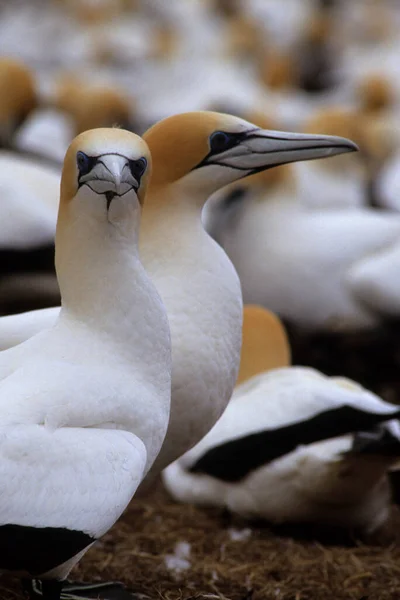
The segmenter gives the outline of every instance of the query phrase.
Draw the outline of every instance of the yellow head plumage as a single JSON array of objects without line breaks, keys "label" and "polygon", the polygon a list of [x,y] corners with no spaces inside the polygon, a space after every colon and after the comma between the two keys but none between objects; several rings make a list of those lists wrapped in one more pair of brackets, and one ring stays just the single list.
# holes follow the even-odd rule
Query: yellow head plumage
[{"label": "yellow head plumage", "polygon": [[75,126],[75,133],[78,134],[89,129],[113,127],[114,126],[127,126],[131,119],[132,107],[127,98],[118,90],[105,86],[90,86],[86,85],[72,77],[65,77],[60,82],[56,91],[55,98],[55,106],[67,112],[73,119]]},{"label": "yellow head plumage", "polygon": [[243,337],[241,354],[240,367],[237,384],[241,383],[260,373],[273,369],[288,366],[290,363],[290,348],[287,336],[284,328],[278,317],[271,312],[259,306],[253,305],[245,305],[243,315]]},{"label": "yellow head plumage", "polygon": [[153,161],[153,174],[151,185],[165,185],[175,182],[188,173],[209,153],[209,137],[216,130],[238,130],[239,119],[230,115],[208,111],[198,111],[174,115],[159,122],[152,126],[143,136],[150,149]]},{"label": "yellow head plumage", "polygon": [[394,100],[394,91],[387,77],[380,74],[374,74],[366,76],[360,83],[358,91],[360,98],[362,109],[369,112],[377,112],[390,107]]}]

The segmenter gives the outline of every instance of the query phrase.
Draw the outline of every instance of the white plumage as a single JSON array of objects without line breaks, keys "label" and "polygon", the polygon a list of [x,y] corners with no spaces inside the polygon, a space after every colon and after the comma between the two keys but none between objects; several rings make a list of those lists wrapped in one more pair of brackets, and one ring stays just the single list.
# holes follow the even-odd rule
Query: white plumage
[{"label": "white plumage", "polygon": [[[387,270],[393,273],[398,267],[398,253],[395,249],[400,243],[400,220],[397,215],[361,208],[330,210],[307,210],[296,197],[297,188],[286,180],[268,189],[262,185],[247,186],[244,182],[235,202],[213,201],[212,208],[207,215],[207,226],[230,257],[240,277],[245,302],[263,305],[288,320],[306,329],[345,330],[358,330],[371,328],[380,324],[385,317],[400,314],[400,297],[392,298],[388,309],[389,299],[385,297],[387,287],[394,290],[394,285],[382,272],[376,281],[377,264],[384,259],[389,266]],[[380,290],[380,297],[374,291],[378,285]]]},{"label": "white plumage", "polygon": [[[367,441],[363,450],[356,452],[357,422],[361,428],[374,427],[373,423],[399,416],[398,407],[386,403],[357,384],[344,378],[329,378],[312,369],[303,367],[290,367],[275,370],[254,377],[237,388],[223,416],[205,438],[194,448],[164,471],[164,481],[169,491],[177,500],[205,505],[225,506],[233,512],[249,518],[262,518],[275,523],[313,522],[340,525],[372,532],[388,518],[390,498],[386,476],[387,469],[400,457],[400,429],[397,422],[391,421],[383,427],[396,450],[385,456],[385,444],[377,442],[375,450],[373,444],[377,436],[372,430],[369,454]],[[324,441],[324,437],[340,431],[345,435]],[[314,436],[316,442],[302,447],[301,440],[310,442]]]},{"label": "white plumage", "polygon": [[[144,160],[150,161],[148,148],[141,139],[125,131],[104,129],[86,132],[72,143],[66,156],[61,187],[61,201],[56,240],[56,267],[64,305],[54,326],[0,356],[0,474],[2,493],[0,503],[0,568],[26,572],[31,576],[62,580],[87,548],[113,525],[129,502],[160,449],[168,423],[170,395],[170,346],[168,322],[162,302],[140,263],[137,250],[139,217],[148,175]],[[11,539],[22,539],[20,544],[11,543]]]},{"label": "white plumage", "polygon": [[55,233],[58,205],[60,178],[60,174],[58,170],[9,152],[1,151],[0,156],[0,193],[1,197],[0,210],[0,249],[28,249],[53,243]]}]

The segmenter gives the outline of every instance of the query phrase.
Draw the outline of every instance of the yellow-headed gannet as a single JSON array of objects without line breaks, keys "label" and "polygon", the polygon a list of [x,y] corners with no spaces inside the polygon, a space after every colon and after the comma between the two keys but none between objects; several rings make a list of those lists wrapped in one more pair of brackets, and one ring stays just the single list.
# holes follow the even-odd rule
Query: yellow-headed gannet
[{"label": "yellow-headed gannet", "polygon": [[2,491],[0,501],[0,570],[11,570],[41,580],[43,600],[58,600],[62,582],[87,549],[114,524],[128,504],[159,451],[165,435],[169,416],[171,359],[169,329],[165,309],[139,258],[138,243],[140,216],[151,168],[151,157],[146,143],[136,135],[119,129],[99,129],[83,133],[72,142],[66,154],[61,183],[60,205],[56,236],[56,269],[62,297],[61,313],[52,327],[0,356],[0,474]]}]

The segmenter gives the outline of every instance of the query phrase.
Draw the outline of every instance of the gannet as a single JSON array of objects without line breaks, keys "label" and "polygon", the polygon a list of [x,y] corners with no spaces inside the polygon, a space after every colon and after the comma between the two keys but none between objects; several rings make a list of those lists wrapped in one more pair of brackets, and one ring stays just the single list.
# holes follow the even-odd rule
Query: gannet
[{"label": "gannet", "polygon": [[[398,407],[386,403],[354,382],[341,377],[327,377],[312,368],[287,366],[287,338],[282,326],[259,309],[245,307],[243,337],[248,340],[241,357],[243,363],[256,354],[258,364],[245,382],[237,386],[226,411],[211,431],[189,452],[168,467],[163,473],[164,483],[174,498],[182,502],[226,507],[231,511],[247,518],[261,518],[276,523],[314,522],[355,528],[368,533],[375,530],[386,521],[389,514],[390,497],[386,471],[400,458],[400,428],[397,420],[400,414]],[[262,334],[267,341],[273,326],[273,344],[263,356],[259,341]],[[280,356],[283,360],[279,368],[275,368]],[[246,320],[246,310],[251,312]],[[257,366],[261,369],[255,376]]]},{"label": "gannet", "polygon": [[9,151],[0,151],[0,249],[26,250],[42,246],[53,245],[57,219],[60,177],[61,172],[57,167],[49,166],[40,161],[36,161]]},{"label": "gannet", "polygon": [[37,96],[34,79],[30,71],[21,61],[8,57],[0,57],[0,143],[8,146],[11,142],[16,130],[30,113],[37,105]]},{"label": "gannet", "polygon": [[397,148],[384,164],[376,179],[376,194],[380,205],[388,209],[400,212],[400,144],[398,143]]},{"label": "gannet", "polygon": [[243,311],[242,344],[241,350],[239,374],[236,382],[236,386],[256,375],[265,371],[280,367],[290,363],[290,345],[285,331],[279,318],[273,313],[257,305],[245,305]]},{"label": "gannet", "polygon": [[171,413],[166,440],[153,468],[153,474],[163,468],[202,438],[223,412],[231,396],[238,375],[242,322],[242,295],[237,273],[225,253],[204,230],[201,221],[201,213],[205,203],[212,193],[231,182],[256,172],[261,172],[278,164],[327,156],[354,150],[356,145],[343,138],[276,132],[262,129],[247,121],[224,114],[208,112],[195,112],[172,116],[153,126],[144,136],[152,155],[154,169],[143,219],[140,242],[141,257],[166,306],[171,330],[173,359]]},{"label": "gannet", "polygon": [[[284,170],[289,167],[280,167],[275,180],[265,181],[262,173],[255,175],[247,181],[238,182],[210,200],[212,207],[205,216],[207,228],[226,251],[240,277],[245,302],[259,304],[268,308],[290,322],[304,329],[334,331],[355,331],[371,329],[378,326],[389,317],[398,316],[400,309],[400,297],[395,296],[396,286],[391,276],[400,266],[400,216],[362,206],[353,208],[344,206],[335,210],[317,209],[307,210],[297,196],[296,179]],[[377,267],[383,262],[386,266],[382,272]]]},{"label": "gannet", "polygon": [[[172,337],[173,359],[171,414],[166,441],[151,473],[156,473],[200,440],[221,415],[232,393],[238,373],[242,322],[242,297],[240,283],[235,269],[223,250],[202,228],[201,211],[209,196],[216,190],[247,175],[266,170],[278,164],[327,156],[355,150],[355,144],[343,138],[280,132],[265,130],[239,118],[213,112],[196,112],[172,116],[156,124],[143,135],[153,158],[153,173],[143,215],[140,239],[141,257],[167,308]],[[9,336],[14,326],[17,337],[22,338],[24,328],[31,333],[36,324],[36,313],[29,317],[9,317],[6,326]],[[50,324],[57,313],[56,309],[47,312]],[[1,331],[2,323],[0,318],[0,340],[7,343]],[[44,325],[42,311],[38,329]]]},{"label": "gannet", "polygon": [[[60,173],[51,167],[3,149],[0,153],[0,310],[4,315],[7,303],[12,304],[12,295],[17,304],[10,309],[17,313],[19,304],[21,310],[33,309],[39,306],[51,306],[59,302],[59,297],[54,269],[54,239],[58,207]],[[40,279],[43,275],[48,282],[52,277],[52,283],[50,287]],[[45,303],[36,303],[40,296]],[[26,285],[20,285],[22,276]],[[37,280],[32,279],[30,275],[35,275]],[[36,287],[36,281],[41,283]]]},{"label": "gannet", "polygon": [[124,126],[128,129],[133,129],[132,108],[130,101],[123,93],[111,86],[103,85],[88,84],[71,77],[63,77],[59,82],[54,93],[53,103],[55,107],[64,111],[72,118],[76,135],[88,129],[99,127]]},{"label": "gannet", "polygon": [[[319,163],[297,164],[294,168],[297,184],[297,195],[306,208],[322,208],[337,209],[343,207],[358,207],[366,205],[368,174],[364,157],[361,152],[347,157],[347,161],[338,156],[329,161],[320,161]],[[325,132],[331,135],[339,135],[355,140],[363,151],[363,121],[354,111],[340,107],[333,106],[317,110],[304,124],[304,130],[316,133]]]},{"label": "gannet", "polygon": [[56,269],[62,297],[62,308],[54,326],[0,356],[0,471],[2,491],[0,501],[0,570],[9,570],[42,580],[42,592],[44,600],[59,600],[63,580],[89,547],[113,525],[128,504],[159,451],[166,432],[169,415],[171,362],[169,329],[165,308],[139,259],[138,242],[140,215],[150,174],[151,157],[146,143],[136,135],[117,129],[99,129],[83,133],[72,142],[65,157],[61,183],[60,204],[56,236]]}]

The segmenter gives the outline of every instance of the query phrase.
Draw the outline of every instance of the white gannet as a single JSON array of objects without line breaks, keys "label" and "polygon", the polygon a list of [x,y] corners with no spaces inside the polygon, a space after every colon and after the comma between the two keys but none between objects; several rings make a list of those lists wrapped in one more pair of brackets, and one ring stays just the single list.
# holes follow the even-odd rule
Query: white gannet
[{"label": "white gannet", "polygon": [[242,294],[236,271],[221,247],[212,240],[202,227],[201,214],[205,203],[214,191],[242,177],[283,163],[316,158],[355,150],[355,144],[342,138],[326,136],[314,136],[265,130],[247,121],[228,115],[210,112],[195,112],[172,116],[156,124],[143,136],[150,148],[154,168],[144,213],[140,239],[141,257],[166,306],[171,329],[173,362],[172,379],[171,414],[166,439],[154,466],[153,473],[159,471],[200,440],[222,414],[232,394],[239,367],[242,321]]},{"label": "white gannet", "polygon": [[[4,313],[13,300],[24,310],[31,309],[40,306],[50,306],[59,302],[59,297],[54,269],[54,239],[58,208],[60,173],[57,169],[8,151],[2,150],[0,156],[0,310]],[[44,282],[43,278],[52,283],[50,287]],[[26,285],[21,285],[21,274]],[[16,305],[12,310],[18,310]]]},{"label": "white gannet", "polygon": [[[276,523],[312,522],[344,526],[370,533],[384,523],[389,515],[390,498],[387,471],[400,458],[400,430],[398,422],[391,419],[400,417],[399,408],[384,402],[354,382],[340,377],[326,377],[314,369],[303,367],[286,367],[274,369],[278,360],[287,357],[287,339],[285,333],[268,314],[263,316],[261,308],[245,307],[243,336],[248,342],[242,349],[243,379],[249,374],[249,379],[237,387],[223,416],[199,444],[165,470],[163,476],[167,488],[175,499],[196,504],[222,506],[246,518],[261,518]],[[246,370],[253,357],[258,363]],[[264,334],[265,351],[259,342]],[[273,329],[273,342],[270,344],[271,325]],[[256,368],[262,368],[258,375],[254,375]]]},{"label": "white gannet", "polygon": [[58,109],[50,106],[45,106],[32,112],[18,131],[15,137],[14,146],[16,150],[32,154],[44,159],[48,162],[62,164],[67,149],[71,141],[76,134],[72,117]]},{"label": "white gannet", "polygon": [[49,245],[53,245],[57,218],[61,169],[8,151],[0,151],[0,249],[26,250]]},{"label": "white gannet", "polygon": [[[237,183],[210,200],[211,206],[206,215],[206,226],[227,253],[239,274],[242,286],[244,302],[262,305],[305,330],[352,331],[371,329],[380,325],[386,318],[400,315],[400,298],[392,296],[397,286],[382,273],[376,278],[378,262],[385,261],[385,273],[395,272],[400,254],[396,249],[400,244],[400,216],[389,212],[374,210],[368,207],[344,207],[333,210],[318,209],[308,210],[297,197],[296,179],[287,172],[288,167],[282,167],[275,179],[266,181],[263,174],[254,175],[250,180]],[[390,298],[384,294],[386,283],[390,292]]]},{"label": "white gannet", "polygon": [[[161,121],[143,135],[152,153],[153,172],[142,221],[140,240],[141,257],[166,306],[171,329],[173,358],[171,416],[166,440],[153,469],[154,474],[174,460],[201,439],[221,415],[232,393],[238,373],[242,323],[242,297],[240,283],[235,269],[223,250],[204,230],[201,221],[202,208],[210,195],[216,190],[247,175],[270,168],[277,164],[327,156],[355,150],[354,144],[342,138],[278,132],[265,130],[239,118],[213,112],[196,112],[177,115]],[[40,322],[36,322],[36,314],[8,318],[6,326],[9,336],[14,326],[20,340],[24,329],[31,334],[35,326],[42,327],[45,313],[40,312]],[[53,323],[59,309],[47,310],[49,324]],[[2,334],[0,318],[0,338],[4,346],[7,342]]]},{"label": "white gannet", "polygon": [[146,143],[136,135],[119,129],[99,129],[83,133],[74,140],[66,154],[61,183],[60,206],[56,237],[56,267],[62,298],[62,308],[54,326],[0,356],[0,474],[2,491],[0,501],[0,570],[9,570],[42,580],[43,600],[58,600],[63,580],[89,547],[111,527],[123,512],[159,451],[165,435],[169,416],[171,373],[170,335],[165,309],[139,258],[138,245],[140,214],[150,173],[151,157]]},{"label": "white gannet", "polygon": [[20,60],[9,57],[0,57],[0,143],[3,145],[10,145],[17,129],[30,113],[36,107],[38,102],[35,83],[33,76],[28,68]]}]

